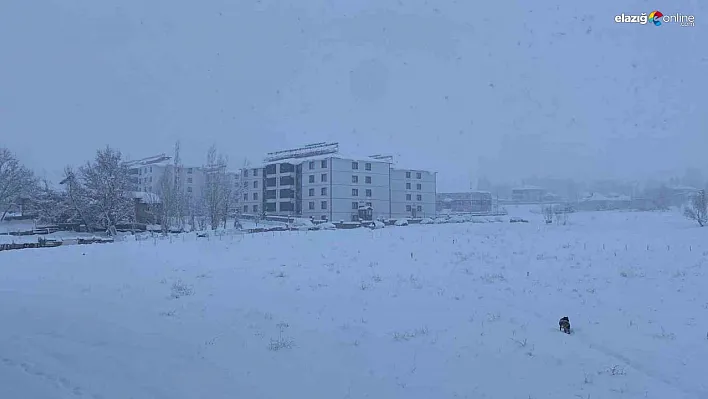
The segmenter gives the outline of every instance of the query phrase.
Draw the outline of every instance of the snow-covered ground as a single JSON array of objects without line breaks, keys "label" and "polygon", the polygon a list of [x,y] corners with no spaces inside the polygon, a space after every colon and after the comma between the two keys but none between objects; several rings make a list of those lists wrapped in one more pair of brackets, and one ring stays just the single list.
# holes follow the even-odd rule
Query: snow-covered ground
[{"label": "snow-covered ground", "polygon": [[[366,398],[604,398],[708,398],[708,240],[708,231],[673,213],[580,213],[571,215],[569,226],[544,225],[540,214],[522,209],[510,209],[510,215],[529,219],[529,223],[434,224],[324,232],[293,231],[187,240],[157,240],[0,252],[0,398]],[[558,318],[569,315],[575,333],[568,335],[558,332]]]}]

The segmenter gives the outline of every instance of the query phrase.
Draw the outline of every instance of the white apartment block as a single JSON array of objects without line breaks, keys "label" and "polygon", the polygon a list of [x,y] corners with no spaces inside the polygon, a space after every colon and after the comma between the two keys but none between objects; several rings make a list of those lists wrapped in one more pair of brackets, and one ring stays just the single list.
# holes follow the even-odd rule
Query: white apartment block
[{"label": "white apartment block", "polygon": [[319,143],[296,149],[268,154],[264,165],[257,168],[242,169],[243,186],[249,190],[243,196],[243,213],[250,213],[304,217],[337,222],[364,219],[430,217],[435,216],[436,174],[432,172],[396,169],[392,167],[392,158],[381,156],[348,156],[340,154],[337,143]]},{"label": "white apartment block", "polygon": [[256,167],[254,168],[242,169],[240,173],[240,200],[238,205],[240,209],[241,213],[250,214],[262,214],[263,210],[263,199],[264,169],[261,167]]},{"label": "white apartment block", "polygon": [[410,169],[401,169],[391,168],[391,218],[420,217],[435,217],[436,213],[436,176],[434,172]]},{"label": "white apartment block", "polygon": [[[131,183],[135,192],[153,193],[159,200],[162,178],[166,172],[170,171],[187,196],[197,201],[203,198],[204,192],[209,174],[212,169],[204,167],[183,166],[176,170],[170,156],[159,155],[125,163],[129,170],[131,178]],[[229,172],[227,175],[236,190],[240,190],[241,186],[240,177],[238,173]]]}]

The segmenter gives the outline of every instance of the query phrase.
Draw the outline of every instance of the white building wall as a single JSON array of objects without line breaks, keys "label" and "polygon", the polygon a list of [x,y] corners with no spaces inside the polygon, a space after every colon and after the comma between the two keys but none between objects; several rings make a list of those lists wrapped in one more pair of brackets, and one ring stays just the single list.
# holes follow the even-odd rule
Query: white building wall
[{"label": "white building wall", "polygon": [[[328,219],[330,218],[330,209],[332,204],[331,187],[331,172],[330,167],[331,163],[331,159],[322,159],[324,160],[306,161],[302,162],[302,189],[301,193],[302,217],[320,219],[324,216]],[[323,183],[321,177],[324,173],[327,177],[327,181]],[[326,202],[326,209],[322,209],[322,202]],[[310,176],[314,176],[314,182],[310,182]],[[310,209],[310,203],[313,203],[315,209]],[[314,190],[312,197],[310,194],[310,190]],[[325,189],[325,195],[322,194],[322,189]]]},{"label": "white building wall", "polygon": [[391,215],[392,218],[430,217],[435,217],[436,175],[434,172],[391,168],[391,206],[392,210]]},{"label": "white building wall", "polygon": [[[373,218],[388,217],[389,211],[389,198],[388,179],[389,163],[376,161],[332,158],[332,221],[349,221],[358,216],[358,206],[370,205],[373,209]],[[370,195],[367,195],[367,190],[370,190]],[[367,171],[367,165],[371,167]],[[354,209],[354,203],[358,205]],[[352,176],[356,176],[356,180]]]},{"label": "white building wall", "polygon": [[256,168],[250,168],[242,169],[241,174],[241,200],[239,205],[241,213],[252,214],[260,214],[263,210],[263,189],[264,179],[263,175],[264,171],[262,167],[258,167]]}]

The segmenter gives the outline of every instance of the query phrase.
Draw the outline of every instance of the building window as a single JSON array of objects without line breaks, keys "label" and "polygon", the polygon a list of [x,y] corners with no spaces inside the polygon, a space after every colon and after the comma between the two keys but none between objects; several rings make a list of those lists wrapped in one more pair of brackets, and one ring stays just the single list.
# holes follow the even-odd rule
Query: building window
[{"label": "building window", "polygon": [[417,201],[422,201],[422,195],[418,194],[416,197]]},{"label": "building window", "polygon": [[254,181],[253,182],[253,188],[256,189],[258,188],[258,181],[256,180]]},{"label": "building window", "polygon": [[243,199],[244,201],[248,201],[248,194],[246,193],[243,194]]},{"label": "building window", "polygon": [[188,174],[193,174],[193,168],[188,168],[187,171]]},{"label": "building window", "polygon": [[358,176],[354,175],[352,177],[352,183],[358,183]]},{"label": "building window", "polygon": [[406,205],[406,211],[410,212],[411,210],[411,205]]},{"label": "building window", "polygon": [[315,183],[315,175],[309,175],[308,180],[309,183]]},{"label": "building window", "polygon": [[325,210],[326,208],[327,210],[327,201],[321,201],[321,209]]},{"label": "building window", "polygon": [[411,194],[406,194],[406,200],[409,201],[413,198],[412,197]]},{"label": "building window", "polygon": [[358,170],[359,167],[358,162],[352,162],[352,169],[354,170]]},{"label": "building window", "polygon": [[321,194],[322,196],[326,196],[327,194],[327,189],[328,188],[325,187],[321,188]]},{"label": "building window", "polygon": [[422,174],[419,172],[417,172],[416,175],[416,179],[420,179],[422,178]]},{"label": "building window", "polygon": [[266,187],[276,187],[277,183],[277,179],[274,177],[270,178],[267,178],[265,182]]},{"label": "building window", "polygon": [[367,184],[371,184],[372,182],[371,176],[366,176],[365,179],[365,183]]},{"label": "building window", "polygon": [[411,178],[411,172],[406,172],[406,178]]},{"label": "building window", "polygon": [[[308,164],[308,168],[311,170],[313,170],[315,167],[315,163],[314,161],[310,161]],[[313,209],[314,209],[314,208],[310,208]],[[313,206],[314,207],[314,203]]]},{"label": "building window", "polygon": [[371,163],[365,163],[365,170],[370,171],[371,171],[372,168]]},{"label": "building window", "polygon": [[310,188],[308,191],[308,196],[313,197],[311,196],[315,196],[315,190],[314,188]]},{"label": "building window", "polygon": [[419,190],[423,189],[422,188],[422,183],[421,185],[420,183],[416,185],[416,189]]},{"label": "building window", "polygon": [[193,180],[191,177],[187,179],[188,183],[192,183],[193,181]]},{"label": "building window", "polygon": [[192,191],[192,187],[187,187],[187,192],[191,193]]},{"label": "building window", "polygon": [[321,182],[327,182],[327,175],[328,174],[325,173],[321,174]]},{"label": "building window", "polygon": [[322,160],[321,163],[321,168],[327,168],[327,160]]},{"label": "building window", "polygon": [[275,212],[276,210],[276,203],[272,202],[274,203],[266,203],[264,209],[267,212]]},{"label": "building window", "polygon": [[371,207],[372,207],[372,202],[366,202],[366,206]]},{"label": "building window", "polygon": [[411,188],[411,183],[406,183],[406,189],[410,190]]},{"label": "building window", "polygon": [[256,177],[258,176],[258,169],[253,169],[253,176]]},{"label": "building window", "polygon": [[422,211],[422,206],[420,205],[419,204],[416,208],[417,211],[420,212]]},{"label": "building window", "polygon": [[248,182],[246,181],[243,182],[243,187],[246,188],[248,188]]},{"label": "building window", "polygon": [[352,189],[352,196],[357,196],[359,195],[358,190],[359,189]]},{"label": "building window", "polygon": [[[276,164],[270,164],[266,166],[265,165],[264,172],[267,176],[268,175],[276,174],[277,166]],[[256,174],[253,175],[256,176]]]},{"label": "building window", "polygon": [[150,173],[154,172],[153,171],[153,169],[151,166],[150,168]]},{"label": "building window", "polygon": [[281,163],[279,167],[281,173],[285,173],[294,172],[295,170],[295,166],[289,163]]},{"label": "building window", "polygon": [[365,192],[366,197],[371,197],[372,195],[372,190],[370,189],[366,189]]},{"label": "building window", "polygon": [[308,209],[310,210],[314,210],[315,208],[315,203],[314,201],[310,201],[308,204]]},{"label": "building window", "polygon": [[248,207],[249,206],[245,205],[243,207],[243,212],[248,212]]},{"label": "building window", "polygon": [[258,212],[258,205],[253,205],[252,210],[253,208],[253,212]]},{"label": "building window", "polygon": [[[248,170],[246,169],[245,168],[243,174],[245,178],[249,176]],[[191,172],[192,168],[190,168],[188,173],[193,173]]]},{"label": "building window", "polygon": [[253,192],[252,197],[254,201],[258,200],[258,193],[254,193]]},{"label": "building window", "polygon": [[356,209],[355,210],[359,208],[358,203],[359,202],[352,202],[352,209]]}]

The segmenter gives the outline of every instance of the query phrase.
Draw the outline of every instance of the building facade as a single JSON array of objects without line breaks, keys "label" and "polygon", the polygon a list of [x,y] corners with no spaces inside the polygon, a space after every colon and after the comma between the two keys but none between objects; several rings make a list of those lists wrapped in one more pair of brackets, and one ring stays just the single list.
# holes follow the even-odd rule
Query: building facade
[{"label": "building facade", "polygon": [[[138,160],[125,162],[129,172],[132,189],[134,193],[134,197],[142,203],[149,197],[152,204],[161,203],[162,186],[164,175],[168,172],[185,195],[188,203],[193,205],[203,203],[205,196],[205,190],[212,175],[216,172],[223,172],[223,167],[189,166],[175,166],[170,157],[164,154]],[[246,192],[238,172],[225,172],[226,178],[234,193]],[[233,211],[241,211],[242,207],[238,200]],[[235,199],[241,199],[240,194]]]},{"label": "building facade", "polygon": [[[251,192],[244,194],[243,211],[249,213],[285,216],[293,216],[338,222],[387,218],[395,218],[435,216],[435,204],[436,176],[434,172],[397,169],[392,166],[392,156],[349,156],[339,153],[338,143],[317,143],[296,149],[269,153],[264,163],[257,168],[244,169],[241,173],[243,182]],[[256,196],[259,183],[264,188]]]},{"label": "building facade", "polygon": [[436,209],[439,212],[483,213],[491,213],[493,208],[493,200],[491,192],[481,191],[472,191],[470,192],[442,193],[437,194]]},{"label": "building facade", "polygon": [[419,170],[391,168],[390,188],[391,190],[391,218],[408,218],[435,217],[436,213],[435,203],[436,201],[436,173]]},{"label": "building facade", "polygon": [[547,191],[544,188],[532,186],[526,186],[512,189],[512,201],[522,203],[540,203],[544,201],[544,197]]}]

